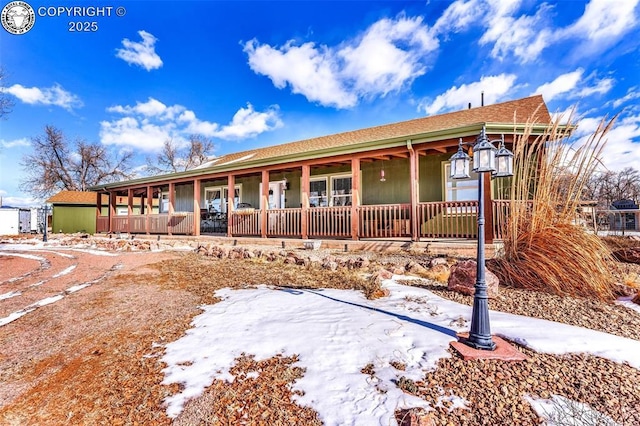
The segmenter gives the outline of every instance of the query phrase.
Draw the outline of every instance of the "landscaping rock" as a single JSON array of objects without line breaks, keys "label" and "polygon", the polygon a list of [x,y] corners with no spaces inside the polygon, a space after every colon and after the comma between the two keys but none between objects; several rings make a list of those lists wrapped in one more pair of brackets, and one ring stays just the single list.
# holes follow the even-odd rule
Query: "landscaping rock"
[{"label": "landscaping rock", "polygon": [[393,277],[393,273],[390,271],[386,269],[382,268],[380,268],[377,273],[381,279],[390,279]]},{"label": "landscaping rock", "polygon": [[447,258],[445,257],[437,257],[430,260],[430,267],[432,268],[438,265],[444,265],[448,266],[449,264],[449,262]]},{"label": "landscaping rock", "polygon": [[[452,266],[450,275],[448,281],[448,289],[467,295],[474,295],[475,291],[476,271],[476,262],[472,260],[459,262]],[[485,267],[485,276],[487,287],[488,298],[496,298],[498,295],[498,288],[499,280],[497,276],[491,272]]]},{"label": "landscaping rock", "polygon": [[420,408],[410,408],[412,409],[402,410],[398,416],[398,420],[399,426],[435,426],[436,424],[434,419],[432,415],[424,409]]}]

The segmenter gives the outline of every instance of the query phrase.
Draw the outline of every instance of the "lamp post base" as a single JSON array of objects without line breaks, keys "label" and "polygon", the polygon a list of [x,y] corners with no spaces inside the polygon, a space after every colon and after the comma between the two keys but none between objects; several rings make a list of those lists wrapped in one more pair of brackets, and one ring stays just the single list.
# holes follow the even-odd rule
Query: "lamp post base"
[{"label": "lamp post base", "polygon": [[514,346],[498,336],[493,336],[492,338],[496,345],[496,349],[492,351],[488,350],[479,350],[466,345],[462,343],[462,338],[468,338],[468,333],[460,333],[458,336],[459,340],[453,341],[449,345],[465,360],[471,360],[482,359],[508,361],[522,361],[528,358]]},{"label": "lamp post base", "polygon": [[488,338],[481,336],[469,335],[471,336],[460,336],[459,341],[464,344],[478,350],[483,350],[494,351],[497,346],[490,336]]}]

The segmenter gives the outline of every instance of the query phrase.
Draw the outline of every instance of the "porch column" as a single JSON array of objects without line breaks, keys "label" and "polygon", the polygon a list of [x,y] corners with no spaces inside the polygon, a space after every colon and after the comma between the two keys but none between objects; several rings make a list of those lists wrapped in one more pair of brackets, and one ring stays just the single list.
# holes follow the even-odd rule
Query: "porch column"
[{"label": "porch column", "polygon": [[167,231],[168,235],[172,235],[172,216],[174,213],[174,206],[175,198],[174,194],[175,190],[175,185],[173,182],[169,183],[169,199],[168,214]]},{"label": "porch column", "polygon": [[410,139],[407,143],[410,151],[410,204],[411,226],[411,237],[412,241],[419,241],[419,217],[418,213],[419,195],[419,156],[415,151],[411,145]]},{"label": "porch column", "polygon": [[127,193],[127,233],[131,235],[131,219],[133,203],[133,190],[128,188]]},{"label": "porch column", "polygon": [[102,204],[102,194],[103,193],[99,192],[97,194],[97,201],[96,205],[97,209],[96,214],[96,234],[97,232],[97,228],[99,217],[101,216]]},{"label": "porch column", "polygon": [[234,210],[235,186],[235,176],[230,174],[227,179],[228,179],[228,193],[227,220],[227,236],[232,237],[233,230],[232,223],[232,217]]},{"label": "porch column", "polygon": [[310,165],[302,165],[301,192],[301,230],[303,240],[308,238],[308,213],[310,205],[309,195],[310,189]]},{"label": "porch column", "polygon": [[145,227],[146,233],[148,236],[150,233],[150,220],[151,222],[150,215],[152,214],[153,210],[153,190],[151,186],[147,186],[147,195],[146,200],[147,204],[146,211]]},{"label": "porch column", "polygon": [[194,219],[193,223],[194,223],[193,235],[198,236],[200,235],[200,222],[201,218],[200,209],[200,197],[201,179],[195,179],[193,189],[193,201]]},{"label": "porch column", "polygon": [[113,230],[113,222],[116,210],[116,193],[115,191],[113,192],[109,192],[109,232],[110,234]]},{"label": "porch column", "polygon": [[261,195],[262,199],[261,222],[261,234],[262,238],[267,238],[267,229],[269,201],[268,199],[269,185],[269,172],[263,169],[262,174],[262,182]]},{"label": "porch column", "polygon": [[492,190],[491,173],[483,173],[485,191],[484,192],[484,205],[485,227],[484,225],[485,241],[487,243],[493,243],[494,237],[494,227],[492,199]]},{"label": "porch column", "polygon": [[358,209],[360,205],[360,158],[352,158],[351,163],[352,192],[351,213],[351,236],[353,240],[358,240],[359,236],[359,215]]}]

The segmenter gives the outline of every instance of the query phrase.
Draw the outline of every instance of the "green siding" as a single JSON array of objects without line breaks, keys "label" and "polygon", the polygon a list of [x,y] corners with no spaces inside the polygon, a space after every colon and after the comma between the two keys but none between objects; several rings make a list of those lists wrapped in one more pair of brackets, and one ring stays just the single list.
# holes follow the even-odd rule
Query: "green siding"
[{"label": "green siding", "polygon": [[95,234],[96,230],[96,206],[79,206],[53,205],[52,227],[52,231],[55,232],[69,233],[84,232],[91,234]]},{"label": "green siding", "polygon": [[452,155],[448,154],[443,154],[443,155],[419,157],[419,202],[435,202],[444,200],[442,176],[442,163],[448,161]]},{"label": "green siding", "polygon": [[[361,164],[362,187],[362,205],[386,204],[410,203],[410,174],[409,159],[395,159],[388,161],[377,161]],[[385,175],[385,181],[381,183],[380,179],[382,167],[384,167]]]}]

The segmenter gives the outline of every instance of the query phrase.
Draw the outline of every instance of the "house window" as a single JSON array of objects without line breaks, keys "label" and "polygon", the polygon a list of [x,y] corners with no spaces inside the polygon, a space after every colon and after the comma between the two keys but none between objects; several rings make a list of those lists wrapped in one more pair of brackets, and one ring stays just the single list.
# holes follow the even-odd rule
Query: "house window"
[{"label": "house window", "polygon": [[310,188],[309,199],[311,207],[324,207],[328,206],[327,189],[327,178],[323,178],[319,179],[310,180]]},{"label": "house window", "polygon": [[168,213],[169,211],[169,193],[167,192],[161,192],[160,195],[160,201],[161,199],[160,208],[160,213]]},{"label": "house window", "polygon": [[351,205],[352,201],[352,177],[332,177],[331,190],[331,205],[336,206],[347,206]]},{"label": "house window", "polygon": [[[205,207],[209,210],[213,210],[217,212],[227,213],[227,201],[229,194],[227,185],[223,187],[213,187],[205,188]],[[234,206],[237,206],[241,199],[241,185],[234,185]]]},{"label": "house window", "polygon": [[443,180],[445,183],[445,201],[473,201],[478,199],[478,177],[476,173],[472,172],[470,173],[471,177],[467,179],[452,179],[450,176],[450,163],[444,163],[444,175]]}]

